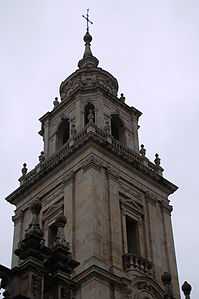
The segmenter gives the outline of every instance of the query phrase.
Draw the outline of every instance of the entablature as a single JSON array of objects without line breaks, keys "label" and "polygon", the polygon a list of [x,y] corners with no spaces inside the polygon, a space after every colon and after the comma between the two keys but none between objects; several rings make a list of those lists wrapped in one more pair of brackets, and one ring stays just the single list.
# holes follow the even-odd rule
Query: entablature
[{"label": "entablature", "polygon": [[118,157],[122,161],[128,164],[128,166],[133,167],[137,171],[148,177],[156,183],[160,185],[166,189],[169,195],[177,190],[177,187],[164,178],[162,176],[162,169],[160,166],[156,165],[151,162],[145,157],[143,164],[143,157],[138,153],[125,146],[118,141],[114,139],[111,135],[100,129],[96,125],[92,123],[88,123],[88,125],[80,132],[74,136],[58,151],[47,159],[40,162],[34,169],[29,172],[25,171],[19,180],[21,186],[8,196],[6,200],[12,203],[15,198],[34,184],[40,180],[46,175],[52,171],[64,161],[70,157],[82,147],[90,142],[100,145],[104,150]]}]

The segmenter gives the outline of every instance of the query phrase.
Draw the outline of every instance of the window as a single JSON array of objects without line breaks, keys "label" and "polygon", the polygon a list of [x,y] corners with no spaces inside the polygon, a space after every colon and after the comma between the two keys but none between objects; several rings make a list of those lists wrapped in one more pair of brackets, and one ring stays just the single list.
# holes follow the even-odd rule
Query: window
[{"label": "window", "polygon": [[93,121],[95,124],[95,111],[94,113],[95,109],[94,105],[93,105],[89,103],[85,106],[84,111],[84,124],[86,125],[89,121],[88,116],[91,109],[94,116],[94,120]]},{"label": "window", "polygon": [[49,225],[48,238],[48,245],[51,249],[52,248],[54,243],[56,239],[57,234],[57,230],[58,230],[56,225],[55,224],[54,222],[50,227]]},{"label": "window", "polygon": [[124,142],[124,126],[122,121],[121,120],[118,115],[112,114],[111,117],[111,128],[112,136],[116,139],[121,142]]},{"label": "window", "polygon": [[57,148],[59,148],[65,144],[68,140],[70,136],[69,133],[69,127],[70,129],[69,121],[68,119],[64,119],[60,124],[57,131]]},{"label": "window", "polygon": [[127,245],[128,253],[140,254],[139,253],[138,234],[138,231],[137,222],[133,219],[126,215],[126,227],[127,241]]}]

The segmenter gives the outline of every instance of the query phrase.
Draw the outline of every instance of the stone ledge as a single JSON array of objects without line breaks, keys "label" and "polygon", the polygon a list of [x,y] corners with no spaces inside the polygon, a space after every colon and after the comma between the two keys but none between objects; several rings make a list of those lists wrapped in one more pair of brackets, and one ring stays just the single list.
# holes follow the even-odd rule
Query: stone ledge
[{"label": "stone ledge", "polygon": [[105,139],[106,133],[102,130],[101,130],[94,125],[95,129],[95,132],[87,132],[87,128],[81,131],[74,139],[74,144],[70,147],[68,143],[64,146],[57,152],[50,157],[45,161],[41,165],[39,164],[32,170],[24,176],[23,175],[23,180],[20,180],[21,186],[8,196],[6,198],[7,202],[13,203],[13,200],[23,192],[29,188],[34,184],[40,180],[47,174],[53,170],[73,154],[89,142],[93,142],[101,146],[105,150],[112,153],[113,155],[118,157],[125,162],[130,166],[136,169],[140,172],[154,180],[157,183],[165,187],[169,192],[171,194],[177,190],[177,187],[161,176],[155,171],[155,168],[148,167],[142,163],[142,159],[140,155],[127,147],[123,145],[118,141],[114,139],[112,143],[110,143]]},{"label": "stone ledge", "polygon": [[82,284],[93,278],[98,278],[104,280],[105,280],[111,283],[114,283],[119,286],[117,287],[124,288],[132,281],[129,279],[124,277],[120,277],[95,265],[91,266],[79,274],[73,277],[73,281],[80,285],[81,284]]}]

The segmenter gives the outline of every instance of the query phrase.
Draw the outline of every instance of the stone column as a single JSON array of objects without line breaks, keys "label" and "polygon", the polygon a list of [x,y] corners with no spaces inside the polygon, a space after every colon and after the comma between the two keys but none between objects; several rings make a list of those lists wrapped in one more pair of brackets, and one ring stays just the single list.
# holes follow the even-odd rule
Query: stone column
[{"label": "stone column", "polygon": [[67,236],[67,240],[70,244],[73,255],[74,257],[76,252],[75,247],[75,219],[76,221],[75,214],[76,205],[75,200],[76,202],[75,193],[75,174],[72,170],[64,176],[62,181],[64,186],[64,215],[66,215],[67,219],[67,224],[65,228],[66,236]]},{"label": "stone column", "polygon": [[44,143],[44,152],[46,157],[49,157],[50,153],[49,142],[50,142],[49,138],[50,122],[48,118],[45,122],[44,127],[44,137],[43,135]]},{"label": "stone column", "polygon": [[165,247],[166,255],[168,263],[168,270],[170,274],[171,272],[172,278],[172,286],[174,298],[180,298],[178,277],[176,261],[175,253],[173,236],[171,220],[171,215],[172,207],[165,203],[161,202],[160,205],[161,210],[162,214],[162,218],[164,229],[165,243]]},{"label": "stone column", "polygon": [[138,152],[139,152],[139,145],[138,130],[138,120],[136,116],[134,115],[132,115],[132,123],[133,133],[132,137],[133,143],[133,150],[134,150]]},{"label": "stone column", "polygon": [[117,272],[119,272],[123,271],[123,267],[122,260],[123,251],[122,244],[123,244],[122,239],[121,216],[121,211],[119,201],[119,175],[110,168],[107,168],[106,172],[107,178],[107,189],[108,195],[107,193],[108,199],[108,210],[107,212],[109,217],[109,221],[110,255],[110,259],[113,273],[118,274]]}]

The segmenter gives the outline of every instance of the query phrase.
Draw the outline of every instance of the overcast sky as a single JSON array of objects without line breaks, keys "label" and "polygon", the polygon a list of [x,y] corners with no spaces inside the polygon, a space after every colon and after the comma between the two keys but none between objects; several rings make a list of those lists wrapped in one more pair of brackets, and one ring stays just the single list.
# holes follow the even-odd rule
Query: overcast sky
[{"label": "overcast sky", "polygon": [[165,177],[180,187],[170,198],[174,209],[172,216],[174,234],[180,282],[180,286],[185,280],[193,284],[192,299],[198,299],[199,283],[198,278],[199,260],[198,213],[199,209],[198,190],[198,173],[199,83],[199,43],[198,39],[199,27],[199,0],[194,0],[105,0],[80,1],[52,0],[0,0],[0,86],[1,114],[0,121],[1,133],[0,178],[1,182],[0,219],[0,238],[1,242],[0,263],[9,266],[11,253],[13,225],[11,219],[15,208],[3,199],[19,186],[18,181],[23,163],[27,162],[30,171],[38,161],[38,156],[42,149],[42,139],[37,133],[40,129],[39,118],[52,108],[52,103],[58,92],[60,83],[77,68],[77,64],[83,55],[84,45],[82,39],[87,25],[81,15],[86,13],[86,8],[90,7],[90,17],[93,23],[90,31],[93,37],[92,48],[93,53],[100,61],[99,66],[113,74],[118,80],[120,91],[124,93],[127,104],[135,107],[143,112],[140,121],[140,142],[146,146],[148,158],[153,161],[156,151],[161,156]]}]

